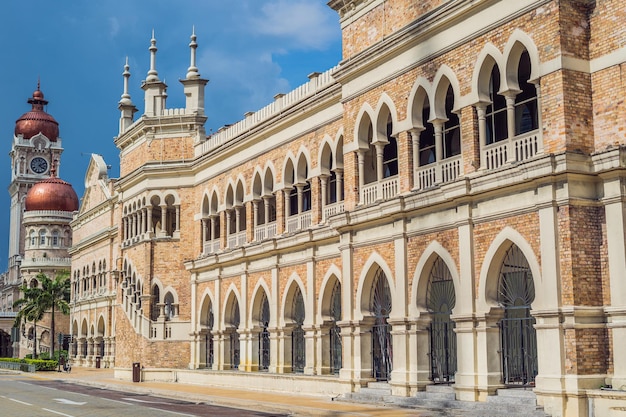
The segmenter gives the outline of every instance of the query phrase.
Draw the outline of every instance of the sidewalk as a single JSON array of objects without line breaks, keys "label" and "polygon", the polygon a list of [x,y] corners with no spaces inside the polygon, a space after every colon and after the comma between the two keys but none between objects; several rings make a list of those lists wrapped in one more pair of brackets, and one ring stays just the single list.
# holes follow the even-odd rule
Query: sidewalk
[{"label": "sidewalk", "polygon": [[425,417],[433,415],[426,411],[374,406],[369,404],[338,402],[329,397],[313,396],[219,388],[220,387],[183,384],[179,383],[149,382],[134,383],[113,378],[113,369],[102,369],[74,367],[71,373],[57,372],[37,372],[33,377],[40,378],[62,380],[73,383],[121,391],[145,394],[151,394],[163,397],[210,403],[212,404],[265,412],[272,412],[297,416],[322,416],[326,417],[353,416],[379,416],[390,417],[419,416]]}]

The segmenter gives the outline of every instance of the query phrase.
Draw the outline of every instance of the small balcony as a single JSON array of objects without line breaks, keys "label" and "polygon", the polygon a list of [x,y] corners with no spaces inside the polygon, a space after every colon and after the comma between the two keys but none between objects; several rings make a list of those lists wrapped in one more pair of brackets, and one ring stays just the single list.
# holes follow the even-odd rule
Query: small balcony
[{"label": "small balcony", "polygon": [[387,178],[379,182],[371,183],[366,185],[362,188],[360,197],[361,199],[361,204],[369,205],[379,201],[388,200],[397,196],[398,195],[399,185],[398,176],[393,176],[395,177]]},{"label": "small balcony", "polygon": [[263,224],[255,227],[255,241],[260,241],[274,237],[276,234],[276,221],[267,224]]},{"label": "small balcony", "polygon": [[311,211],[306,212],[291,216],[287,218],[287,232],[289,233],[309,228],[311,224]]},{"label": "small balcony", "polygon": [[233,248],[243,246],[246,242],[246,231],[244,230],[239,232],[230,234],[228,237],[228,248]]},{"label": "small balcony", "polygon": [[204,242],[204,254],[206,255],[218,252],[220,248],[220,242],[219,238],[216,239]]},{"label": "small balcony", "polygon": [[485,147],[482,153],[483,163],[484,168],[489,170],[499,168],[508,163],[525,161],[533,157],[538,154],[543,152],[543,144],[539,129],[515,137],[490,144]]},{"label": "small balcony", "polygon": [[324,207],[323,212],[323,221],[325,221],[330,217],[336,214],[344,212],[344,203],[343,201],[339,201],[339,202],[328,204]]},{"label": "small balcony", "polygon": [[438,184],[451,182],[457,179],[462,174],[461,165],[461,155],[458,155],[439,162],[432,163],[423,167],[418,168],[417,172],[416,185],[416,189],[427,189],[433,187]]}]

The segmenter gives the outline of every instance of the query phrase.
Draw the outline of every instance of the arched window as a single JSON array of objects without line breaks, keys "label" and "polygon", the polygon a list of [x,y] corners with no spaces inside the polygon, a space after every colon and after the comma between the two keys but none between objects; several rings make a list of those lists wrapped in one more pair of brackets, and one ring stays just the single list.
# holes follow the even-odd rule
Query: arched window
[{"label": "arched window", "polygon": [[59,244],[59,232],[55,230],[55,231],[52,232],[52,246],[58,246]]},{"label": "arched window", "polygon": [[422,110],[422,118],[424,130],[419,133],[420,136],[419,141],[419,166],[425,166],[435,162],[436,160],[435,132],[433,124],[427,122],[430,116],[430,108],[428,98],[425,97]]},{"label": "arched window", "polygon": [[507,139],[508,135],[507,124],[507,113],[506,100],[504,96],[498,94],[501,85],[500,76],[500,72],[496,64],[494,65],[491,72],[489,83],[489,95],[490,103],[486,109],[486,145]]},{"label": "arched window", "polygon": [[41,230],[39,233],[39,245],[42,246],[46,245],[46,232],[45,230]]},{"label": "arched window", "polygon": [[175,316],[174,299],[173,295],[169,292],[164,296],[165,312],[166,320],[170,320]]},{"label": "arched window", "polygon": [[393,128],[391,116],[389,114],[386,127],[386,136],[388,143],[384,146],[383,153],[383,178],[386,178],[398,175],[398,157],[397,142],[395,137],[391,136]]},{"label": "arched window", "polygon": [[452,112],[454,105],[454,94],[451,84],[447,91],[445,101],[446,120],[444,123],[442,135],[443,139],[443,158],[445,159],[461,154],[460,126],[458,114]]},{"label": "arched window", "polygon": [[156,321],[158,318],[160,314],[160,306],[158,305],[160,302],[160,290],[158,286],[154,285],[152,289],[151,297],[151,301],[150,318],[152,321]]},{"label": "arched window", "polygon": [[524,134],[538,129],[538,115],[537,94],[535,85],[528,82],[530,77],[531,69],[530,57],[527,51],[521,54],[517,75],[519,86],[522,91],[515,97],[515,129],[516,135]]}]

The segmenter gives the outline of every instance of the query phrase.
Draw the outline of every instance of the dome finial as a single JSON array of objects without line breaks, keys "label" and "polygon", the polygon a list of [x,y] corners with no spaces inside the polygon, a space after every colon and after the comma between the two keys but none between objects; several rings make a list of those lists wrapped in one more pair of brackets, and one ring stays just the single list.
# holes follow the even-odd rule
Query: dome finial
[{"label": "dome finial", "polygon": [[158,74],[156,68],[156,54],[157,50],[154,29],[152,31],[151,46],[149,47],[150,55],[150,69],[148,72],[148,76],[146,80],[148,82],[154,82],[159,81]]},{"label": "dome finial", "polygon": [[195,24],[192,28],[191,42],[190,42],[189,46],[191,50],[191,59],[190,66],[186,75],[186,78],[189,79],[199,78],[200,76],[198,69],[196,65],[196,52],[197,46],[195,30]]}]

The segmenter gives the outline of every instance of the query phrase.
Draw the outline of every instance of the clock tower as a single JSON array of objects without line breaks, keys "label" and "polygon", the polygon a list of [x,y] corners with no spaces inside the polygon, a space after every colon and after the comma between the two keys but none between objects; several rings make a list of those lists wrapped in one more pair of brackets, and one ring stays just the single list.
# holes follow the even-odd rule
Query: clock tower
[{"label": "clock tower", "polygon": [[47,103],[38,83],[37,89],[28,101],[32,108],[17,119],[10,153],[11,163],[11,182],[9,188],[11,199],[8,263],[8,279],[9,283],[20,286],[19,277],[19,270],[25,247],[25,238],[23,218],[25,197],[32,186],[43,179],[50,177],[51,170],[55,169],[58,175],[62,149],[58,122],[44,110]]}]

